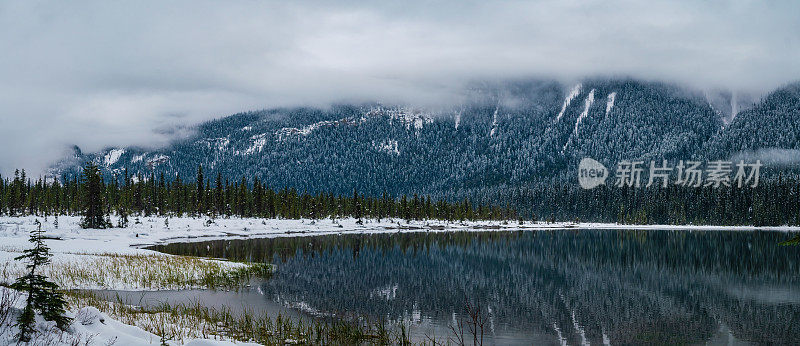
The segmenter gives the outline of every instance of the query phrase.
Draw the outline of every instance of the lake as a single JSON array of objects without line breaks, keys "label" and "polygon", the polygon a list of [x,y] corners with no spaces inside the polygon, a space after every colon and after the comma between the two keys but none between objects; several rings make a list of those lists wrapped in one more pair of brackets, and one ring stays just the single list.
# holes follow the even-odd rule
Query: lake
[{"label": "lake", "polygon": [[766,231],[556,230],[551,231],[419,232],[228,240],[160,245],[151,248],[166,253],[278,264],[275,275],[242,292],[170,293],[200,297],[214,304],[246,305],[266,310],[287,309],[301,316],[325,319],[363,317],[376,321],[407,324],[417,341],[433,335],[439,340],[455,336],[450,326],[461,325],[466,337],[475,320],[486,344],[629,344],[652,343],[675,344],[800,343],[800,247],[778,246],[792,234]]}]

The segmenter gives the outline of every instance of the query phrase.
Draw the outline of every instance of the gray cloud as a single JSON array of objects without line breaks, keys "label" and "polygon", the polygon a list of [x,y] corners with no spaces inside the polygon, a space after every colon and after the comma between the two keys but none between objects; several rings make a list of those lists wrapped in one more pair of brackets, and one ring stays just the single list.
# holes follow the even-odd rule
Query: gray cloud
[{"label": "gray cloud", "polygon": [[389,102],[435,103],[453,99],[453,90],[470,79],[536,76],[568,80],[588,76],[632,75],[640,78],[669,80],[701,88],[722,88],[761,92],[800,78],[800,20],[800,3],[793,1],[648,1],[616,0],[594,1],[419,1],[360,4],[355,2],[207,1],[80,1],[72,2],[12,0],[0,2],[0,123],[0,172],[6,173],[15,166],[38,170],[61,155],[65,146],[75,143],[87,150],[124,145],[164,145],[173,133],[164,129],[246,110],[282,105],[311,104],[321,105],[338,100],[379,100]]},{"label": "gray cloud", "polygon": [[745,151],[739,152],[732,156],[731,161],[736,162],[743,160],[749,163],[755,162],[757,160],[766,166],[775,166],[780,167],[797,166],[800,162],[800,150],[794,149],[772,148],[765,148],[753,151]]}]

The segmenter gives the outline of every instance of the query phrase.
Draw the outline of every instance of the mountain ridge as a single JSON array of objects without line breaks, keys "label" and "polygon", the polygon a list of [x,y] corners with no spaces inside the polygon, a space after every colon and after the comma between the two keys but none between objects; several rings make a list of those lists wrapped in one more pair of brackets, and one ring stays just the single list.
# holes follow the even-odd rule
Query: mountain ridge
[{"label": "mountain ridge", "polygon": [[[547,80],[530,80],[475,84],[467,88],[465,102],[446,109],[431,109],[373,103],[333,105],[325,109],[307,107],[279,108],[240,113],[200,124],[195,135],[155,150],[132,147],[107,149],[94,153],[83,153],[78,149],[73,156],[52,166],[49,176],[75,175],[80,164],[88,160],[97,163],[108,176],[121,175],[126,167],[131,174],[146,177],[153,172],[179,176],[192,181],[198,165],[202,165],[208,177],[219,173],[228,178],[257,177],[271,186],[349,194],[355,189],[370,195],[423,193],[450,198],[475,196],[479,190],[510,189],[537,183],[575,181],[574,168],[582,157],[593,157],[609,167],[622,159],[669,160],[731,157],[739,151],[772,148],[800,150],[800,100],[797,82],[773,91],[751,107],[742,107],[730,121],[716,109],[703,92],[667,83],[628,79],[587,79],[574,86]],[[753,128],[763,128],[765,121],[781,125],[780,129],[770,132],[771,139],[754,140]]]}]

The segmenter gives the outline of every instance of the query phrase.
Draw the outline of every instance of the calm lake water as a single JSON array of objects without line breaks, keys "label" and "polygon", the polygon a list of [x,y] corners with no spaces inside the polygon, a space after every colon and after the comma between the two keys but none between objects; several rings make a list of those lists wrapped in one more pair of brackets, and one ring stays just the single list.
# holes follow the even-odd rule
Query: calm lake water
[{"label": "calm lake water", "polygon": [[289,309],[300,315],[327,318],[366,316],[372,319],[406,323],[418,340],[432,334],[440,339],[452,336],[449,325],[469,320],[469,308],[484,317],[484,343],[495,344],[630,344],[653,343],[675,344],[800,343],[800,248],[776,245],[792,235],[779,232],[560,230],[556,231],[482,232],[436,232],[348,235],[217,241],[157,246],[152,249],[169,253],[278,264],[277,271],[271,279],[258,283],[253,289],[235,293],[206,293],[206,298],[216,304],[259,306],[266,310]]}]

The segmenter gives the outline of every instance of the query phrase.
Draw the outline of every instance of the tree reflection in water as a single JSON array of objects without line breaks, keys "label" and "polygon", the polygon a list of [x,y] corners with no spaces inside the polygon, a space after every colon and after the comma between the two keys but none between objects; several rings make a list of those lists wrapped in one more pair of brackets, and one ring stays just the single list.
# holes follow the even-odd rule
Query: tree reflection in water
[{"label": "tree reflection in water", "polygon": [[723,329],[739,340],[762,343],[800,341],[800,248],[776,245],[792,235],[778,232],[578,230],[558,231],[394,233],[216,241],[156,246],[156,250],[177,254],[278,263],[278,269],[273,278],[261,284],[261,289],[268,299],[307,306],[324,313],[363,315],[408,321],[425,320],[447,325],[455,314],[463,313],[465,298],[489,312],[488,337],[541,335],[577,344],[585,340],[592,343],[695,343],[715,340]]}]

